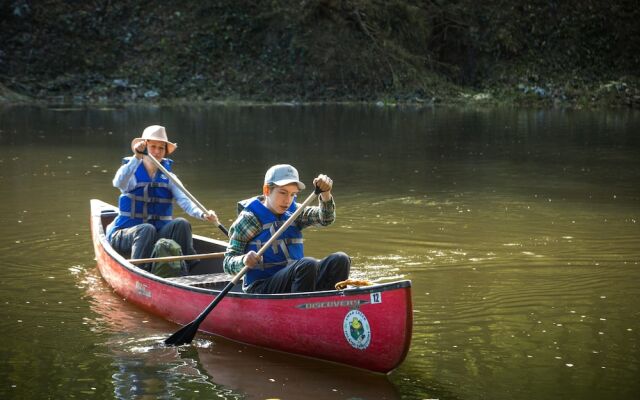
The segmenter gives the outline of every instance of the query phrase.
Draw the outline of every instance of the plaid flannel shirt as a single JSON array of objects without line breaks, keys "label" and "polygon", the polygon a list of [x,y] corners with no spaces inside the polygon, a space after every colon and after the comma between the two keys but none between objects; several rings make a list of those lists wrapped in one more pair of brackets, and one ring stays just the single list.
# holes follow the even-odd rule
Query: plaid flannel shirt
[{"label": "plaid flannel shirt", "polygon": [[[225,273],[236,274],[244,267],[243,259],[247,244],[262,231],[262,225],[256,216],[251,211],[242,210],[229,230],[229,244],[227,248],[223,264]],[[294,223],[300,230],[310,226],[326,226],[332,224],[335,219],[335,205],[333,197],[328,201],[324,202],[319,200],[319,206],[312,206],[305,208],[301,214],[297,217]]]}]

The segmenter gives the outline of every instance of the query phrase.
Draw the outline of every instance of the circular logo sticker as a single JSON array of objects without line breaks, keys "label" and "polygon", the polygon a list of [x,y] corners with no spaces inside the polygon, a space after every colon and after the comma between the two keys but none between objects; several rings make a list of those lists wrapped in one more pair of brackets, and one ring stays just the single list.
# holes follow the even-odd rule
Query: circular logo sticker
[{"label": "circular logo sticker", "polygon": [[360,350],[364,350],[369,346],[371,338],[371,330],[366,316],[360,310],[351,310],[346,315],[343,322],[343,331],[346,339],[352,347]]}]

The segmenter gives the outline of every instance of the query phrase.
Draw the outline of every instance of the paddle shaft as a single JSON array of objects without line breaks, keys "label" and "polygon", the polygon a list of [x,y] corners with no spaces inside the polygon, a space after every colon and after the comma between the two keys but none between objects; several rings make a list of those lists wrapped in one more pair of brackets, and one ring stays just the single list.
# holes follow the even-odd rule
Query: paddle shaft
[{"label": "paddle shaft", "polygon": [[[169,179],[195,204],[200,208],[203,213],[207,213],[208,209],[203,206],[182,184],[178,179],[177,179],[154,157],[148,154],[145,149],[144,153],[146,157],[150,159],[160,170]],[[228,237],[228,229],[218,222],[218,228]]]},{"label": "paddle shaft", "polygon": [[[189,324],[185,326],[168,338],[164,343],[168,345],[179,345],[191,342],[197,331],[200,324],[224,297],[240,280],[248,271],[250,267],[245,265],[215,298],[201,313],[196,319]],[[260,257],[272,244],[295,220],[300,214],[315,198],[321,191],[318,186],[308,197],[287,220],[271,237],[259,250],[257,253]]]},{"label": "paddle shaft", "polygon": [[216,258],[220,258],[224,257],[225,252],[219,252],[215,253],[209,253],[189,255],[160,257],[150,258],[132,259],[126,260],[133,264],[139,264],[153,262],[161,262],[165,261],[167,262],[184,260],[205,259]]}]

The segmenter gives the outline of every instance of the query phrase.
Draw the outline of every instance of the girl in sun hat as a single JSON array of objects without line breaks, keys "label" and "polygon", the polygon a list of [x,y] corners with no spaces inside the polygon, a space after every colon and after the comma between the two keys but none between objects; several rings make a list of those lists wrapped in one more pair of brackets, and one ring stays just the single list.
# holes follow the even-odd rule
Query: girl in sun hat
[{"label": "girl in sun hat", "polygon": [[[165,127],[157,125],[153,125],[144,129],[142,136],[132,139],[131,146],[133,156],[125,157],[113,180],[113,185],[121,191],[118,204],[120,213],[107,228],[106,235],[110,243],[119,253],[132,258],[149,258],[156,241],[161,238],[171,239],[180,244],[184,255],[195,254],[190,223],[184,218],[173,218],[173,200],[189,215],[197,219],[218,223],[216,213],[212,210],[203,213],[157,166],[149,157],[154,157],[167,171],[171,171],[173,161],[165,157],[176,150],[177,144],[169,141]],[[150,263],[142,267],[150,268]]]},{"label": "girl in sun hat", "polygon": [[305,209],[264,254],[260,258],[257,252],[298,208],[299,204],[295,202],[296,196],[306,185],[300,181],[297,169],[287,164],[273,165],[266,173],[263,186],[263,195],[241,201],[238,205],[239,216],[229,229],[229,242],[223,264],[225,272],[235,275],[246,266],[250,268],[244,277],[243,290],[250,293],[281,293],[306,292],[334,289],[336,283],[348,279],[351,261],[348,255],[342,252],[333,253],[320,260],[304,256],[302,229],[311,226],[327,226],[335,221],[335,205],[331,191],[333,182],[327,175],[320,174],[313,181],[314,186],[318,186],[322,192],[319,196],[319,204]]},{"label": "girl in sun hat", "polygon": [[166,145],[166,156],[171,154],[177,149],[177,144],[169,141],[167,135],[165,127],[157,125],[153,125],[144,129],[144,130],[141,136],[142,137],[134,138],[131,143],[132,150],[135,152],[138,145],[142,146],[142,150],[144,150],[144,145],[140,143],[148,140],[152,140],[164,142]]}]

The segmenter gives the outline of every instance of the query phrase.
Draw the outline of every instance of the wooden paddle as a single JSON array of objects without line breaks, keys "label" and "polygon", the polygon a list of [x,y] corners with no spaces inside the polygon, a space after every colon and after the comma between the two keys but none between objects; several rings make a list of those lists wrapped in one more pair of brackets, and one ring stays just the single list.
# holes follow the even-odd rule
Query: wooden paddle
[{"label": "wooden paddle", "polygon": [[165,261],[167,262],[185,260],[204,259],[217,258],[221,258],[225,256],[225,252],[219,252],[215,253],[208,253],[188,255],[178,256],[157,257],[153,258],[129,259],[127,261],[133,264],[138,264],[154,262],[161,262]]},{"label": "wooden paddle", "polygon": [[[208,209],[203,206],[182,184],[179,180],[174,177],[161,163],[152,156],[148,154],[146,147],[143,154],[153,162],[160,170],[169,179],[194,203],[200,208],[203,213],[207,213]],[[227,228],[222,225],[219,221],[217,227],[228,237],[228,232]]]},{"label": "wooden paddle", "polygon": [[[193,339],[198,330],[199,326],[213,309],[224,297],[240,280],[248,271],[250,267],[246,266],[241,269],[225,287],[194,321],[183,327],[164,341],[165,345],[180,345],[190,343]],[[297,217],[314,199],[317,195],[321,193],[320,188],[316,186],[315,190],[304,202],[271,237],[259,250],[257,253],[260,257],[284,231],[294,222]]]}]

